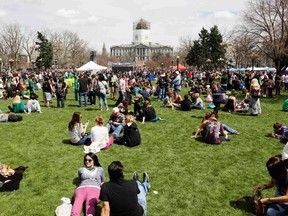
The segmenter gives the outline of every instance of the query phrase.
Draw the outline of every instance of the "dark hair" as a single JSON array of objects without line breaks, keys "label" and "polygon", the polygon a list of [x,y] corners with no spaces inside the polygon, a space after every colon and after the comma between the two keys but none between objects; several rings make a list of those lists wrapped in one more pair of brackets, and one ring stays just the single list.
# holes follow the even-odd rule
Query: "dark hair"
[{"label": "dark hair", "polygon": [[97,155],[91,152],[90,152],[86,154],[85,154],[83,162],[85,167],[85,158],[88,156],[92,158],[94,162],[94,166],[101,167],[100,163],[99,163]]},{"label": "dark hair", "polygon": [[119,161],[113,161],[108,167],[108,171],[110,179],[110,181],[116,182],[117,181],[124,178],[124,168],[121,162]]},{"label": "dark hair", "polygon": [[273,127],[275,130],[279,130],[282,126],[282,124],[280,123],[275,123],[274,122]]},{"label": "dark hair", "polygon": [[287,170],[284,163],[281,159],[282,158],[277,157],[273,156],[275,157],[272,157],[267,161],[266,166],[270,175],[273,179],[277,181],[278,186],[284,185],[286,181],[287,171]]},{"label": "dark hair", "polygon": [[68,127],[69,131],[72,131],[74,126],[76,123],[80,123],[80,119],[81,113],[79,112],[74,112],[72,118],[72,119],[69,123]]},{"label": "dark hair", "polygon": [[105,78],[103,74],[99,74],[98,79],[100,81],[104,81],[105,79]]}]

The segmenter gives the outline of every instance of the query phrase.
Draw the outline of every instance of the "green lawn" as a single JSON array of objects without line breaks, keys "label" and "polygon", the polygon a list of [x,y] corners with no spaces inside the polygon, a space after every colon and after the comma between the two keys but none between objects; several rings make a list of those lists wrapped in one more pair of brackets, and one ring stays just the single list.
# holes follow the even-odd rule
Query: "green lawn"
[{"label": "green lawn", "polygon": [[[125,166],[125,177],[130,179],[135,169],[139,172],[147,171],[150,175],[151,189],[147,196],[148,204],[148,212],[150,216],[225,215],[252,215],[240,209],[233,208],[230,203],[245,195],[251,195],[255,185],[266,183],[269,179],[265,164],[269,157],[281,153],[284,146],[277,140],[266,136],[272,131],[272,126],[275,121],[287,124],[287,113],[281,111],[282,103],[288,97],[286,92],[283,96],[271,99],[267,98],[261,98],[262,112],[260,116],[254,117],[247,114],[232,114],[220,112],[220,121],[237,130],[241,135],[230,135],[231,141],[225,142],[220,145],[206,145],[199,139],[191,139],[190,137],[200,124],[201,119],[207,110],[194,110],[190,112],[183,112],[160,107],[161,103],[152,96],[152,103],[159,116],[167,120],[152,123],[138,124],[142,138],[142,144],[136,147],[128,148],[124,146],[114,145],[109,149],[98,154],[99,159],[106,172],[106,179],[109,180],[107,169],[108,165],[114,160],[120,160]],[[50,108],[42,107],[42,113],[23,114],[23,121],[15,123],[1,123],[0,150],[0,162],[9,163],[14,168],[21,165],[30,167],[26,170],[19,190],[11,192],[1,192],[0,197],[0,216],[47,216],[54,215],[55,208],[61,204],[60,198],[64,196],[71,198],[76,187],[77,173],[78,168],[83,165],[83,147],[67,144],[68,136],[67,125],[74,111],[82,112],[84,122],[89,119],[92,124],[96,115],[103,115],[107,121],[115,101],[108,100],[110,111],[99,111],[99,105],[78,108],[78,102],[73,100],[73,94],[72,89],[68,95],[64,110],[56,108],[56,98]],[[0,100],[0,109],[6,113],[12,101]],[[39,92],[41,106],[43,104],[41,92]],[[264,194],[272,194],[272,191]]]}]

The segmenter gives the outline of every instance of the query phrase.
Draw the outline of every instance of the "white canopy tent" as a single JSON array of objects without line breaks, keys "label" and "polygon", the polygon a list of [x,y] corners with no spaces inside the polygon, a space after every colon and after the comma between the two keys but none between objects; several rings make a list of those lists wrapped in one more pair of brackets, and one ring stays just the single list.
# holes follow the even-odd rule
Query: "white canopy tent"
[{"label": "white canopy tent", "polygon": [[102,70],[106,70],[107,68],[107,67],[99,65],[96,63],[92,61],[89,61],[89,62],[80,67],[75,70],[80,71],[91,71],[91,74],[95,74],[100,71]]}]

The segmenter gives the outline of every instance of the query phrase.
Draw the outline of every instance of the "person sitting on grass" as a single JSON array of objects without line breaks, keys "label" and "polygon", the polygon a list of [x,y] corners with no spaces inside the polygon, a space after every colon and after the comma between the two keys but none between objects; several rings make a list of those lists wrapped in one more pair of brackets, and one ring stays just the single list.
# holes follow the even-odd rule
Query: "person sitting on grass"
[{"label": "person sitting on grass", "polygon": [[105,171],[101,166],[96,155],[92,152],[85,154],[84,159],[84,166],[78,169],[78,176],[80,181],[79,185],[75,191],[74,196],[74,201],[72,209],[72,213],[71,216],[80,216],[82,207],[84,202],[85,202],[86,215],[94,215],[96,214],[95,210],[95,206],[100,202],[99,195],[100,197],[100,186],[104,183],[105,179]]},{"label": "person sitting on grass", "polygon": [[287,126],[284,125],[280,123],[274,123],[273,125],[273,129],[274,129],[271,135],[273,137],[279,139],[281,143],[285,143],[288,142],[288,130]]},{"label": "person sitting on grass", "polygon": [[81,145],[86,144],[86,145],[91,143],[91,134],[86,134],[87,128],[89,124],[89,121],[83,126],[82,122],[81,124],[82,114],[79,112],[74,112],[71,120],[68,125],[69,134],[70,136],[70,143],[76,145]]},{"label": "person sitting on grass", "polygon": [[267,169],[271,177],[271,179],[267,184],[255,186],[257,190],[261,190],[273,188],[275,187],[276,189],[275,196],[270,198],[266,197],[260,199],[260,203],[265,204],[266,206],[266,215],[269,216],[276,215],[281,216],[285,216],[287,211],[288,205],[287,207],[288,199],[288,176],[287,169],[285,166],[284,161],[282,161],[280,157],[275,156],[270,158],[269,159],[266,164]]},{"label": "person sitting on grass", "polygon": [[24,104],[21,100],[20,96],[18,95],[16,95],[13,100],[12,105],[13,106],[8,106],[8,107],[11,112],[18,113],[24,113],[26,110],[26,108]]},{"label": "person sitting on grass", "polygon": [[152,105],[151,104],[151,100],[147,98],[148,99],[145,99],[144,105],[141,110],[142,110],[142,115],[138,116],[138,120],[142,121],[142,125],[143,124],[148,121],[153,122],[159,120],[163,120],[163,119],[156,115],[156,111]]},{"label": "person sitting on grass", "polygon": [[212,114],[208,120],[206,122],[205,127],[203,127],[202,136],[205,143],[212,144],[219,144],[223,141],[228,139],[227,134],[228,133],[225,133],[223,125],[219,122],[215,116],[215,114]]},{"label": "person sitting on grass", "polygon": [[114,141],[114,137],[112,136],[109,138],[108,130],[107,127],[103,126],[104,122],[104,118],[100,115],[95,118],[95,126],[91,128],[91,142],[90,146],[84,146],[84,149],[86,153],[90,152],[94,152],[95,153],[100,152],[100,150],[106,150],[112,145]]},{"label": "person sitting on grass", "polygon": [[[201,124],[193,136],[190,137],[192,138],[196,138],[200,132],[202,134],[205,129],[207,121],[209,120],[213,113],[211,111],[207,111],[205,115],[201,122]],[[239,133],[235,130],[224,124],[222,124],[223,127],[225,131],[231,134],[234,134],[238,135],[241,133]],[[215,117],[218,118],[219,118],[219,114],[216,114]],[[227,134],[226,137],[227,138],[228,138]]]},{"label": "person sitting on grass", "polygon": [[32,112],[37,112],[42,113],[41,110],[40,104],[38,100],[37,99],[38,97],[33,91],[30,95],[30,99],[28,100],[26,105],[28,114],[30,114]]},{"label": "person sitting on grass", "polygon": [[173,97],[172,99],[173,93],[171,92],[167,92],[166,96],[163,100],[163,104],[162,102],[163,107],[167,107],[172,108],[173,106]]},{"label": "person sitting on grass", "polygon": [[101,188],[100,199],[103,203],[102,205],[101,216],[118,215],[129,216],[147,216],[147,206],[146,195],[150,187],[149,175],[145,171],[143,174],[143,179],[142,183],[139,179],[139,174],[135,171],[133,174],[133,180],[124,180],[124,167],[120,161],[114,161],[109,165],[108,170],[110,181],[104,183]]},{"label": "person sitting on grass", "polygon": [[133,115],[126,115],[125,118],[124,134],[123,137],[116,137],[116,143],[130,147],[136,146],[140,144],[141,144],[141,136],[138,128],[135,122],[135,119]]},{"label": "person sitting on grass", "polygon": [[125,117],[124,114],[121,113],[118,107],[114,107],[111,114],[108,122],[106,126],[108,130],[109,133],[113,133],[111,134],[115,137],[119,136],[123,129],[125,123],[124,118]]},{"label": "person sitting on grass", "polygon": [[228,99],[225,104],[223,108],[222,107],[222,111],[226,111],[230,113],[235,112],[236,112],[236,97],[231,95],[231,96],[228,97]]},{"label": "person sitting on grass", "polygon": [[188,94],[186,94],[185,96],[184,94],[184,99],[182,100],[178,106],[174,104],[175,108],[180,109],[183,111],[191,111],[192,105],[192,103],[190,99],[189,98]]},{"label": "person sitting on grass", "polygon": [[198,93],[194,93],[192,96],[193,100],[192,105],[192,109],[205,109],[205,104],[201,98],[200,99],[200,94]]}]

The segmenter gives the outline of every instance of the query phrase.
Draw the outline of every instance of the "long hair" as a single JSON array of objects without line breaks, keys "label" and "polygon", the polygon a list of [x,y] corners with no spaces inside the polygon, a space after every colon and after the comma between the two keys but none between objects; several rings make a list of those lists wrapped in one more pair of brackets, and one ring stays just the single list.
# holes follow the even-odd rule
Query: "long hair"
[{"label": "long hair", "polygon": [[101,167],[101,166],[98,159],[97,155],[91,152],[90,152],[86,154],[85,155],[83,161],[85,167],[85,160],[86,156],[88,156],[92,158],[94,162],[94,166]]},{"label": "long hair", "polygon": [[74,126],[76,123],[80,123],[81,113],[79,112],[74,112],[71,120],[69,123],[68,127],[69,131],[72,131],[74,127]]},{"label": "long hair", "polygon": [[272,157],[267,161],[266,166],[270,175],[273,179],[277,181],[277,184],[282,185],[284,185],[286,181],[287,171],[287,170],[284,163],[281,159],[282,158],[277,157],[273,156],[275,157]]},{"label": "long hair", "polygon": [[110,181],[114,182],[118,182],[117,181],[124,178],[124,168],[121,162],[119,161],[113,161],[108,167],[108,174],[109,172]]}]

